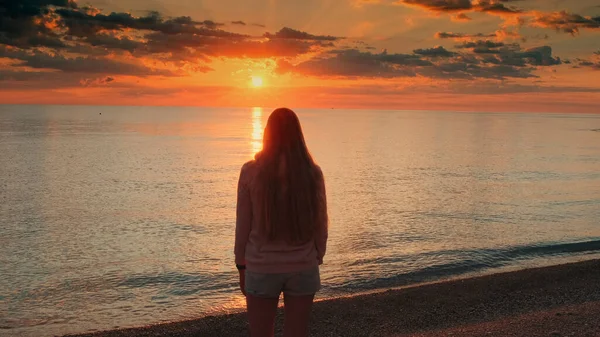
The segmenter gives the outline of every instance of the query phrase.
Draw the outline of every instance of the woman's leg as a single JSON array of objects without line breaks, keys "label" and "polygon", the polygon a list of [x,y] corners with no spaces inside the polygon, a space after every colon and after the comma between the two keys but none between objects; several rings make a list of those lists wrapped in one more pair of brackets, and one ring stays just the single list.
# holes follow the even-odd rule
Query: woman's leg
[{"label": "woman's leg", "polygon": [[266,298],[256,297],[248,294],[246,297],[247,307],[250,330],[251,337],[271,337],[274,333],[274,324],[279,298]]},{"label": "woman's leg", "polygon": [[284,329],[284,337],[304,337],[308,336],[308,330],[310,314],[315,294],[302,296],[292,296],[284,293],[284,310],[285,314]]}]

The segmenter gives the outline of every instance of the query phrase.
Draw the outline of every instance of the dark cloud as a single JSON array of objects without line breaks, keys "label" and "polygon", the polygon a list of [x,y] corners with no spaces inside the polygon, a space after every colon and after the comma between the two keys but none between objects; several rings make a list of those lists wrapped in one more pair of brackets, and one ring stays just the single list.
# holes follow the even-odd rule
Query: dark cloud
[{"label": "dark cloud", "polygon": [[476,56],[480,62],[492,64],[514,66],[522,67],[527,66],[550,66],[562,64],[561,59],[552,55],[552,48],[548,46],[542,46],[523,50],[518,44],[507,44],[490,41],[477,41],[475,42],[468,42],[456,47],[459,48],[470,49],[474,56]]},{"label": "dark cloud", "polygon": [[505,6],[504,3],[511,2],[515,2],[512,0],[501,0],[497,1],[491,0],[479,0],[478,3],[474,4],[474,8],[476,11],[492,13],[499,14],[509,14],[509,15],[522,13],[523,11],[519,9]]},{"label": "dark cloud", "polygon": [[584,59],[578,58],[574,60],[578,63],[573,67],[578,68],[585,67],[589,67],[596,70],[600,70],[600,50],[595,52],[594,52],[592,56],[590,58]]},{"label": "dark cloud", "polygon": [[461,22],[465,22],[470,21],[473,19],[464,13],[460,13],[452,17],[452,20],[454,21]]},{"label": "dark cloud", "polygon": [[[552,57],[552,48],[545,46],[522,50],[518,44],[507,44],[489,41],[479,41],[460,45],[461,53],[452,52],[440,47],[425,49],[417,49],[411,54],[389,54],[385,51],[381,53],[362,52],[356,49],[337,50],[326,53],[327,57],[316,58],[294,65],[283,60],[277,64],[277,71],[283,73],[295,73],[312,76],[325,77],[371,77],[388,78],[421,76],[430,78],[451,79],[488,79],[499,80],[509,78],[525,78],[536,77],[532,72],[538,67],[555,65],[561,63],[560,59]],[[491,52],[487,53],[477,53],[477,48],[487,47]]]},{"label": "dark cloud", "polygon": [[456,54],[447,50],[443,47],[441,46],[437,46],[437,47],[425,49],[418,49],[414,50],[414,53],[420,55],[434,57],[450,57]]},{"label": "dark cloud", "polygon": [[171,71],[150,68],[138,63],[128,63],[108,58],[94,57],[87,56],[71,57],[67,57],[58,53],[53,53],[36,50],[21,50],[10,48],[0,46],[0,57],[6,57],[11,59],[20,61],[19,65],[36,69],[52,69],[61,71],[67,73],[92,73],[96,74],[109,73],[128,75],[143,76],[157,75],[166,76],[172,76],[177,75]]},{"label": "dark cloud", "polygon": [[333,57],[323,58],[315,58],[301,63],[297,65],[293,65],[286,61],[282,60],[278,61],[277,66],[277,71],[281,73],[285,73],[289,72],[311,76],[358,77],[378,77],[382,78],[405,77],[412,77],[416,76],[415,67],[407,67],[405,63],[421,62],[418,58],[411,55],[399,54],[388,54],[384,52],[380,54],[374,54],[367,52],[361,52],[354,49],[336,51],[332,53]]},{"label": "dark cloud", "polygon": [[[218,23],[211,20],[203,20],[205,21],[197,22],[189,21],[193,24],[200,25],[202,25],[210,29],[215,29],[220,26],[224,26],[226,24],[220,23]],[[190,19],[189,17],[185,17],[186,19]]]},{"label": "dark cloud", "polygon": [[331,46],[328,42],[309,40],[279,38],[271,39],[263,39],[245,38],[241,39],[233,38],[221,38],[188,34],[168,35],[157,32],[146,36],[147,42],[142,46],[146,49],[136,51],[139,53],[172,53],[171,58],[178,59],[203,59],[208,62],[208,57],[259,58],[282,57],[295,57],[308,52]]},{"label": "dark cloud", "polygon": [[247,24],[243,21],[232,21],[231,23],[235,25],[240,25],[244,26]]},{"label": "dark cloud", "polygon": [[552,48],[549,46],[542,46],[528,49],[522,52],[515,54],[519,57],[527,60],[529,64],[539,66],[545,66],[558,65],[562,63],[560,58],[556,58],[552,56]]},{"label": "dark cloud", "polygon": [[458,21],[471,21],[470,17],[465,14],[468,12],[479,12],[511,17],[507,21],[507,25],[524,25],[526,22],[526,18],[532,18],[528,21],[530,26],[553,29],[575,35],[582,29],[600,29],[600,16],[586,16],[565,11],[551,12],[533,11],[520,9],[508,4],[518,2],[523,0],[399,0],[399,3],[411,6],[415,6],[427,10],[440,13],[455,13],[451,20]]},{"label": "dark cloud", "polygon": [[468,41],[479,40],[483,39],[494,38],[498,40],[515,39],[522,38],[519,33],[514,31],[510,31],[505,28],[501,30],[498,30],[493,33],[486,34],[482,33],[469,34],[465,33],[443,32],[437,32],[434,36],[438,39],[453,39],[459,41]]},{"label": "dark cloud", "polygon": [[457,48],[496,48],[504,46],[505,44],[501,42],[497,42],[488,40],[479,40],[477,41],[465,42],[462,44],[457,46]]},{"label": "dark cloud", "polygon": [[515,2],[510,0],[476,0],[478,1],[470,0],[400,0],[400,3],[412,6],[415,6],[432,11],[441,12],[466,12],[470,11],[494,13],[495,14],[517,14],[523,12],[520,10],[512,7],[508,7],[503,3],[511,2]]},{"label": "dark cloud", "polygon": [[3,44],[26,48],[38,46],[53,47],[58,47],[62,46],[62,42],[52,30],[53,18],[47,16],[50,12],[49,6],[60,6],[66,8],[76,8],[76,4],[69,0],[20,0],[16,1],[4,0],[0,2],[0,44]]},{"label": "dark cloud", "polygon": [[484,34],[480,33],[476,34],[454,33],[450,32],[437,32],[435,35],[436,38],[441,39],[464,39],[479,38],[492,37],[496,37],[496,34]]},{"label": "dark cloud", "polygon": [[497,49],[506,45],[502,42],[498,42],[487,40],[476,40],[478,41],[463,42],[465,43],[455,46],[459,49],[471,49],[472,53],[483,54],[492,54],[501,52]]},{"label": "dark cloud", "polygon": [[271,39],[294,39],[301,40],[324,41],[335,41],[340,39],[339,37],[318,35],[314,35],[304,32],[296,30],[286,27],[284,27],[274,34],[266,33],[265,32],[264,36]]},{"label": "dark cloud", "polygon": [[399,2],[404,4],[422,7],[430,10],[437,11],[445,11],[449,12],[454,11],[465,11],[472,10],[473,6],[470,0],[402,0]]},{"label": "dark cloud", "polygon": [[115,78],[110,76],[106,76],[108,77],[94,78],[87,78],[80,80],[80,84],[85,87],[96,86],[104,86],[109,84],[115,81]]},{"label": "dark cloud", "polygon": [[117,49],[124,50],[128,51],[132,53],[137,49],[144,48],[145,44],[141,42],[132,39],[126,36],[115,36],[114,34],[106,32],[108,33],[101,33],[94,35],[86,37],[83,41],[87,42],[92,46],[99,46],[104,47],[110,49]]},{"label": "dark cloud", "polygon": [[68,29],[70,35],[83,37],[92,35],[104,30],[122,30],[126,29],[147,30],[159,32],[171,35],[184,33],[208,36],[233,37],[241,37],[242,35],[221,30],[216,28],[223,25],[223,24],[208,20],[202,21],[195,21],[186,16],[169,19],[165,19],[157,12],[150,12],[147,16],[135,17],[129,13],[119,13],[113,12],[107,15],[83,9],[60,8],[55,11],[62,19],[64,24]]},{"label": "dark cloud", "polygon": [[531,24],[534,26],[545,28],[549,28],[575,35],[583,28],[592,29],[600,29],[600,16],[594,17],[586,17],[578,14],[574,14],[563,11],[550,13],[534,12]]}]

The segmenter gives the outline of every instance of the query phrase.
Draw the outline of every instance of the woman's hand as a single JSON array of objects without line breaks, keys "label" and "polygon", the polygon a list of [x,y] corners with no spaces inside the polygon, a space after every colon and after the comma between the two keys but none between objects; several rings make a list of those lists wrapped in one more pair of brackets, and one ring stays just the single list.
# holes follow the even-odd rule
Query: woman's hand
[{"label": "woman's hand", "polygon": [[244,296],[246,296],[245,283],[245,270],[239,270],[240,282],[240,289]]}]

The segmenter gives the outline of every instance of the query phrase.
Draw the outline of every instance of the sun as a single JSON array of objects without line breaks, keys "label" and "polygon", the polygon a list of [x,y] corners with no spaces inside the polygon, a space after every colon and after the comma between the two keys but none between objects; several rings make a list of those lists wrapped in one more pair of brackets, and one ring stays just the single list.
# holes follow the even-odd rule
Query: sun
[{"label": "sun", "polygon": [[263,86],[263,81],[262,77],[258,76],[252,76],[251,78],[251,82],[252,86],[258,88]]}]

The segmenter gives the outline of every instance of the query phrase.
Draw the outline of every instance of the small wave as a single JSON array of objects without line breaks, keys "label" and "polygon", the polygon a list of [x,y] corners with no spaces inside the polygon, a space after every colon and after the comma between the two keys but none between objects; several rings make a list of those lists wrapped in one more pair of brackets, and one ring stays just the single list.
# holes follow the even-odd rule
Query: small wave
[{"label": "small wave", "polygon": [[158,290],[160,295],[166,298],[173,296],[190,296],[194,294],[205,292],[218,292],[224,289],[229,289],[235,285],[235,278],[233,274],[229,273],[191,273],[169,272],[164,272],[153,275],[149,274],[143,274],[131,275],[117,285],[118,287],[131,288],[153,288]]},{"label": "small wave", "polygon": [[406,261],[414,260],[427,261],[440,261],[432,257],[438,257],[448,262],[435,263],[425,267],[418,268],[394,275],[375,279],[371,278],[357,279],[338,285],[334,285],[326,287],[334,291],[345,291],[368,290],[403,286],[433,281],[480,271],[487,269],[499,268],[512,265],[519,261],[527,260],[544,257],[586,253],[600,253],[600,240],[568,243],[547,243],[535,245],[517,246],[498,249],[458,250],[452,250],[429,252],[411,256],[407,255],[381,258],[371,261],[367,259],[355,261],[350,265],[379,264],[386,264],[393,269],[395,265],[406,265]]}]

